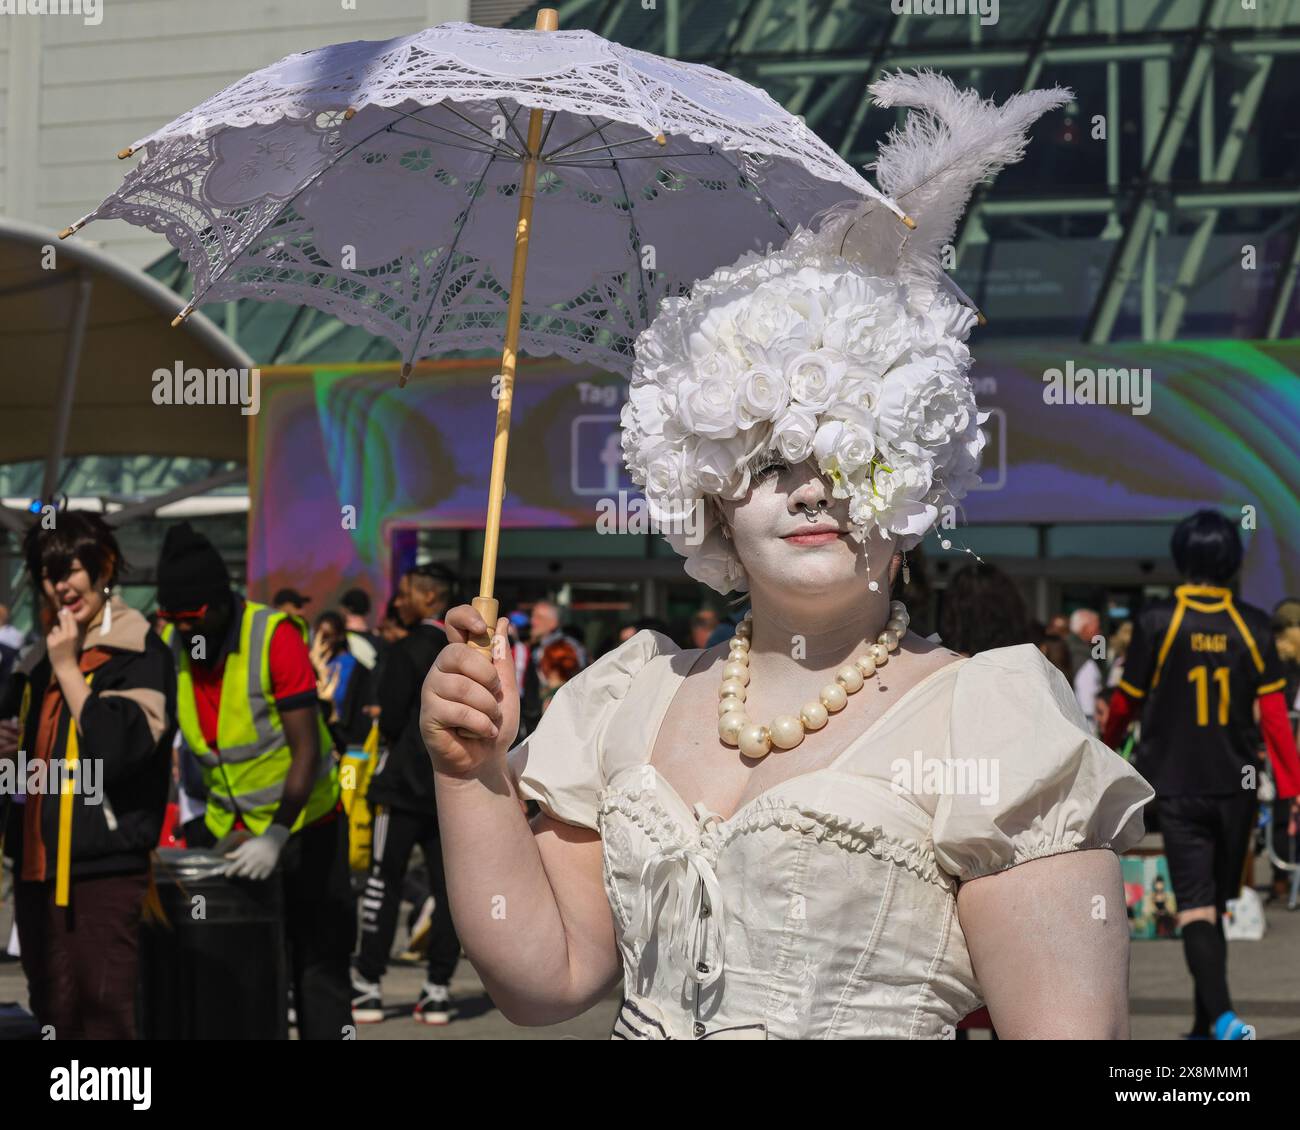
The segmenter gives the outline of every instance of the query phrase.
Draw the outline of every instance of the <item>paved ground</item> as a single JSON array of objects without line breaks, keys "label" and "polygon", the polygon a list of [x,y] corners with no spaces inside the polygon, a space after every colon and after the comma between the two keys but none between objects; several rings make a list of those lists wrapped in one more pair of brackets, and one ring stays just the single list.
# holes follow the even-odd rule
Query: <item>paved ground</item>
[{"label": "paved ground", "polygon": [[[359,1028],[360,1039],[607,1039],[618,1002],[615,996],[573,1021],[547,1028],[520,1028],[506,1021],[492,1006],[470,964],[462,960],[452,986],[456,1017],[448,1027],[432,1028],[415,1022],[410,1013],[424,978],[421,967],[400,962],[392,967],[383,984],[389,1020]],[[1238,1012],[1257,1028],[1259,1039],[1300,1039],[1300,914],[1277,904],[1267,907],[1268,930],[1263,941],[1230,943],[1230,982]],[[1132,1034],[1135,1039],[1174,1040],[1190,1026],[1192,988],[1179,941],[1136,941],[1131,948],[1131,1000]],[[26,1005],[26,984],[16,961],[0,961],[0,1002],[16,1000]],[[11,902],[7,895],[0,907],[0,942],[8,937]],[[1263,883],[1266,871],[1261,867],[1257,878]]]}]

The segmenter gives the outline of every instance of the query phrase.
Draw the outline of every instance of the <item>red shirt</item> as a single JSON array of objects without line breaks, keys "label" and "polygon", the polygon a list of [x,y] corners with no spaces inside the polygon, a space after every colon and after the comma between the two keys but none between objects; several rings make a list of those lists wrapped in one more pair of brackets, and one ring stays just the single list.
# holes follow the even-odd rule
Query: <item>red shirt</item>
[{"label": "red shirt", "polygon": [[[275,701],[281,711],[316,705],[316,676],[311,664],[307,647],[293,622],[286,620],[278,625],[271,639],[269,664],[271,685]],[[196,711],[204,739],[210,748],[216,749],[222,684],[226,659],[223,655],[218,663],[211,666],[199,663],[191,663]]]}]

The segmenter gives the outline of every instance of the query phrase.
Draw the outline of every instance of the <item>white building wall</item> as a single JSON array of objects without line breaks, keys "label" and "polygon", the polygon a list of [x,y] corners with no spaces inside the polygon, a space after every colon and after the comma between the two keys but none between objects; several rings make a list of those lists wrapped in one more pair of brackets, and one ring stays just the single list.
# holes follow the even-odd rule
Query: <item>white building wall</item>
[{"label": "white building wall", "polygon": [[[81,15],[0,14],[0,214],[58,230],[92,209],[119,184],[129,162],[116,160],[116,152],[246,74],[290,54],[341,41],[393,38],[442,22],[470,19],[470,0],[100,0],[100,22],[92,26]],[[145,266],[170,249],[164,238],[119,221],[99,222],[74,238],[92,241],[135,266]],[[11,0],[10,7],[25,8],[21,0]]]}]

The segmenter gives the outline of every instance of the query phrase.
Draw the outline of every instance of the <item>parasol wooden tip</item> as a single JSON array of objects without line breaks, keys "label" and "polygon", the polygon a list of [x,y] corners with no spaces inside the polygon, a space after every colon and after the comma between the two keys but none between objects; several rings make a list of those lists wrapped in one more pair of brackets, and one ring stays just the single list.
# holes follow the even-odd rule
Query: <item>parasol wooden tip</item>
[{"label": "parasol wooden tip", "polygon": [[544,31],[555,31],[558,27],[558,10],[554,8],[543,8],[538,11],[535,24],[535,30]]},{"label": "parasol wooden tip", "polygon": [[72,235],[76,230],[76,226],[67,226],[59,232],[58,237],[60,240],[65,239]]},{"label": "parasol wooden tip", "polygon": [[656,135],[655,140],[660,146],[666,145],[667,139],[665,134],[662,132]]},{"label": "parasol wooden tip", "polygon": [[344,117],[345,120],[349,121],[356,115],[357,111],[355,107],[350,106],[345,110]]},{"label": "parasol wooden tip", "polygon": [[173,319],[170,324],[172,328],[176,328],[187,319],[193,310],[193,305],[188,305],[180,311]]},{"label": "parasol wooden tip", "polygon": [[412,369],[412,365],[408,362],[404,362],[402,366],[399,381],[399,387],[405,387],[408,382]]},{"label": "parasol wooden tip", "polygon": [[976,310],[977,320],[978,324],[982,327],[988,325],[988,320],[982,311]]},{"label": "parasol wooden tip", "polygon": [[135,149],[131,147],[127,147],[117,152],[117,157],[119,160],[131,157],[134,153]]},{"label": "parasol wooden tip", "polygon": [[917,226],[915,221],[908,215],[905,214],[900,217],[903,224],[909,229],[914,230]]}]

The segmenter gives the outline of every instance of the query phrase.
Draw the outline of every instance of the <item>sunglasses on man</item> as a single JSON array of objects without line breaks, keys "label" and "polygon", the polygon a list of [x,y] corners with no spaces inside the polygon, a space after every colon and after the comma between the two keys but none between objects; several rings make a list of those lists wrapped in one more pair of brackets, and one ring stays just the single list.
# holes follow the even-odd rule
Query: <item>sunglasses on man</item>
[{"label": "sunglasses on man", "polygon": [[173,623],[188,621],[200,621],[205,617],[210,607],[210,603],[205,603],[195,610],[188,610],[184,611],[159,609],[156,614],[158,618],[166,622]]}]

